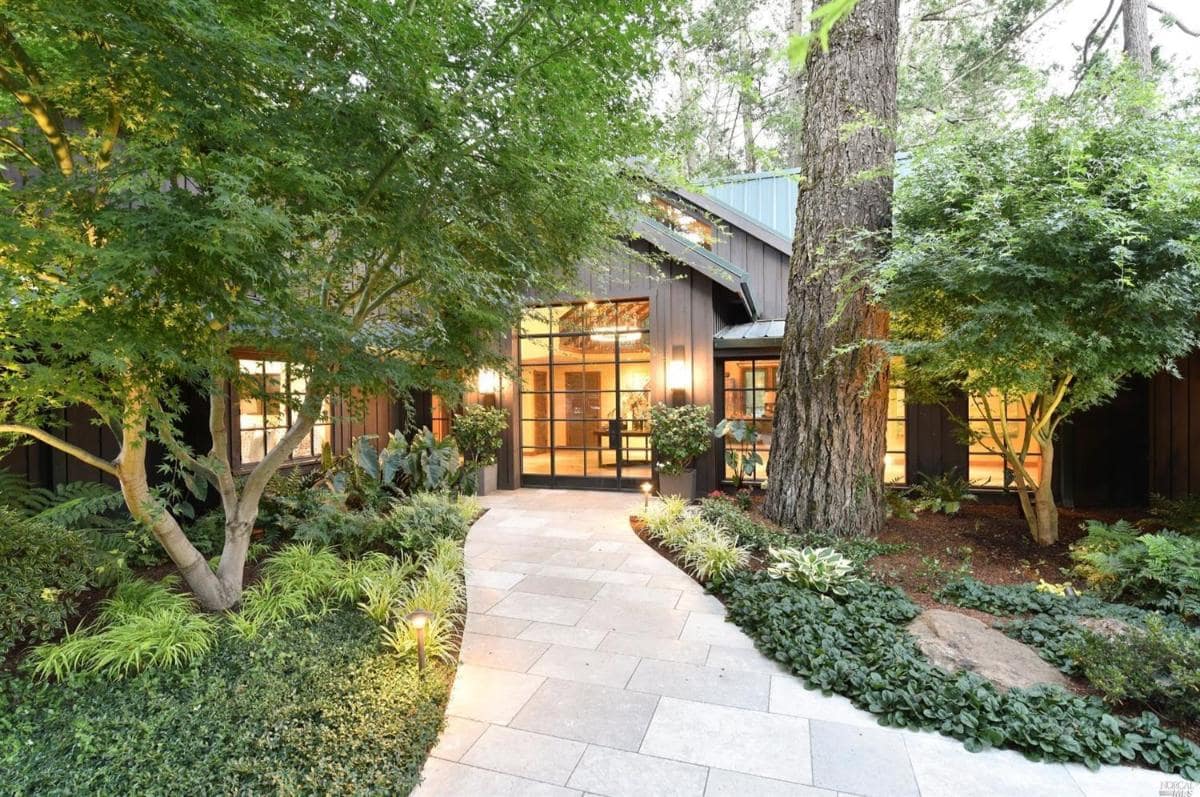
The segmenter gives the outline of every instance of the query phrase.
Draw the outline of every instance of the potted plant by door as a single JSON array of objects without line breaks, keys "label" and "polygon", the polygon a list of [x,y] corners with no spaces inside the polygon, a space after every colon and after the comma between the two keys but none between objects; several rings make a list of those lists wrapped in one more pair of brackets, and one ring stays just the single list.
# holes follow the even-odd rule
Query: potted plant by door
[{"label": "potted plant by door", "polygon": [[476,495],[485,495],[496,491],[497,480],[497,454],[502,444],[502,435],[508,425],[506,414],[499,408],[476,405],[468,405],[452,419],[451,434],[463,456],[464,465],[477,474]]},{"label": "potted plant by door", "polygon": [[661,403],[650,409],[651,423],[651,440],[659,481],[659,494],[664,495],[677,495],[690,501],[696,497],[696,475],[693,466],[695,459],[709,450],[711,443],[710,408],[706,405],[686,405],[674,408]]}]

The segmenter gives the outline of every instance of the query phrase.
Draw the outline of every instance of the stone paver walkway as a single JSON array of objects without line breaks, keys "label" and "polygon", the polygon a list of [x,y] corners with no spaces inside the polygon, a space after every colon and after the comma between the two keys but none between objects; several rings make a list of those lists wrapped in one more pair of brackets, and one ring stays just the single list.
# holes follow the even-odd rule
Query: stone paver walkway
[{"label": "stone paver walkway", "polygon": [[724,619],[722,604],[633,535],[627,520],[642,499],[630,494],[525,489],[484,498],[490,511],[474,525],[467,542],[468,615],[461,664],[449,704],[447,726],[425,769],[418,795],[608,795],[612,797],[666,795],[957,797],[1012,795],[1022,797],[1156,797],[1163,782],[1179,779],[1146,770],[1109,767],[1095,774],[1080,766],[1037,764],[1006,750],[971,755],[956,741],[938,735],[883,728],[843,698],[821,696],[762,655],[739,629]]}]

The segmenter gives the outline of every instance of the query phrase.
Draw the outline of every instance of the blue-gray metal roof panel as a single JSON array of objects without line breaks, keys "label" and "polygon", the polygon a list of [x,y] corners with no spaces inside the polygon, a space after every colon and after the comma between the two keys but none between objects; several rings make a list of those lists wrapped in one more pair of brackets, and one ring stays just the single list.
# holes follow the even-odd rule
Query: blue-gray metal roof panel
[{"label": "blue-gray metal roof panel", "polygon": [[769,345],[782,341],[784,335],[785,319],[767,319],[732,325],[725,326],[714,335],[714,346],[718,348],[730,348],[742,346]]}]

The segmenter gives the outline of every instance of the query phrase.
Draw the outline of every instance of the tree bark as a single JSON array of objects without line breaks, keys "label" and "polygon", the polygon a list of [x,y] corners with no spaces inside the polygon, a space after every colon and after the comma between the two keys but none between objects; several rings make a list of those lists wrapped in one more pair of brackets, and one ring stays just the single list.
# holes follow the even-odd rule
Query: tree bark
[{"label": "tree bark", "polygon": [[[787,126],[785,130],[784,154],[787,167],[794,168],[802,166],[802,126],[806,72],[789,67],[787,75]],[[788,28],[791,35],[798,36],[803,35],[805,18],[810,5],[809,0],[790,0],[789,9],[789,23]]]},{"label": "tree bark", "polygon": [[150,489],[146,466],[146,419],[135,409],[124,419],[121,452],[115,462],[119,482],[126,504],[134,518],[148,527],[178,568],[186,583],[202,607],[211,610],[222,610],[232,607],[240,598],[241,588],[240,577],[235,590],[229,590],[212,570],[203,556],[190,541],[174,517]]},{"label": "tree bark", "polygon": [[1033,504],[1034,514],[1030,524],[1035,543],[1044,546],[1052,545],[1058,541],[1058,513],[1052,489],[1052,473],[1054,453],[1053,442],[1043,440],[1041,444],[1042,460],[1042,476],[1035,491]]},{"label": "tree bark", "polygon": [[1149,34],[1147,0],[1122,0],[1123,48],[1127,57],[1139,66],[1143,76],[1148,77],[1151,73],[1151,44]]},{"label": "tree bark", "polygon": [[848,535],[874,534],[884,521],[883,491],[887,390],[887,360],[880,347],[861,343],[887,337],[887,313],[871,303],[866,288],[846,289],[846,283],[881,256],[891,224],[891,193],[895,143],[898,0],[860,0],[853,12],[833,29],[828,54],[815,49],[809,57],[802,145],[804,177],[798,202],[795,242],[790,266],[787,322],[782,351],[776,417],[770,457],[766,514],[786,527]]}]

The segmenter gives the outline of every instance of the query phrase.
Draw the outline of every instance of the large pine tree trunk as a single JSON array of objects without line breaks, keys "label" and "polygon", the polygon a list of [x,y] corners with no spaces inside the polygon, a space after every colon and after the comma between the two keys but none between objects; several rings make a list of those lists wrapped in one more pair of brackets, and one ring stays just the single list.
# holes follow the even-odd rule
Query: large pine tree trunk
[{"label": "large pine tree trunk", "polygon": [[1123,48],[1127,57],[1138,65],[1144,77],[1151,74],[1151,46],[1149,33],[1147,0],[1122,0],[1122,22],[1124,43]]},{"label": "large pine tree trunk", "polygon": [[898,0],[860,0],[854,11],[833,29],[827,54],[814,47],[808,66],[802,147],[804,176],[798,204],[795,241],[790,268],[787,325],[783,345],[775,423],[769,463],[768,515],[786,527],[849,535],[875,533],[884,521],[882,482],[886,424],[887,362],[879,347],[860,347],[839,353],[842,348],[866,339],[881,339],[887,335],[887,314],[869,302],[865,290],[848,294],[840,288],[845,279],[879,257],[891,227],[891,198],[896,110],[896,53],[898,30]]}]

